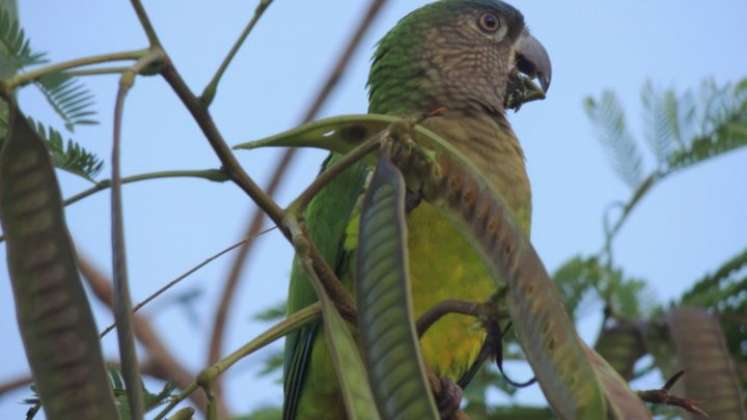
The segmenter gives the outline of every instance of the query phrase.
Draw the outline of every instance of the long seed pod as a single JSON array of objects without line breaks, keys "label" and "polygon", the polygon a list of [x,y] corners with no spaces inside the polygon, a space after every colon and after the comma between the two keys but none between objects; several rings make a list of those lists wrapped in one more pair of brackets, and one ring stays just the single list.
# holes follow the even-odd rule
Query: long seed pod
[{"label": "long seed pod", "polygon": [[604,328],[599,337],[595,345],[595,349],[618,373],[624,380],[629,381],[633,378],[635,363],[647,353],[644,344],[642,334],[638,328],[634,325],[624,325],[620,324]]},{"label": "long seed pod", "polygon": [[[667,320],[679,363],[685,373],[683,378],[686,397],[695,401],[712,419],[727,420],[743,420],[747,419],[742,391],[735,366],[726,344],[725,338],[718,319],[703,309],[686,307],[673,310],[669,315]],[[706,417],[690,414],[691,419],[705,419]]]},{"label": "long seed pod", "polygon": [[384,154],[380,159],[364,200],[360,223],[360,241],[357,254],[356,290],[359,313],[358,321],[363,353],[369,378],[376,401],[383,418],[395,420],[421,419],[440,419],[426,379],[423,362],[414,326],[407,249],[405,211],[405,183],[399,171]]},{"label": "long seed pod", "polygon": [[9,136],[0,154],[0,220],[7,239],[7,257],[16,306],[17,319],[32,372],[47,418],[51,420],[80,419],[105,420],[118,418],[113,395],[104,364],[95,323],[79,277],[74,251],[64,219],[60,191],[46,146],[14,104],[10,103]]}]

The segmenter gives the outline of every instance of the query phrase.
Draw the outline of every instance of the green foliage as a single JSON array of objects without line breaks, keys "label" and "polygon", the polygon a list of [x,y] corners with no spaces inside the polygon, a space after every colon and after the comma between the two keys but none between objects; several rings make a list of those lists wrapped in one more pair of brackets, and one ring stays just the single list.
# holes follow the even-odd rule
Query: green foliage
[{"label": "green foliage", "polygon": [[[88,125],[98,123],[91,117],[95,116],[93,94],[79,81],[62,72],[52,72],[41,77],[34,82],[51,106],[62,119],[67,130],[72,131],[76,125]],[[47,62],[46,53],[36,52],[31,48],[30,43],[13,12],[0,6],[0,75],[7,79],[27,67]],[[53,159],[53,164],[58,168],[83,177],[91,181],[102,167],[102,161],[72,140],[64,141],[60,132],[35,121],[32,125],[47,144]],[[7,131],[7,109],[3,104],[0,108],[0,149],[4,143]]]},{"label": "green foliage", "polygon": [[725,310],[729,305],[733,307],[747,300],[747,286],[740,280],[738,275],[743,269],[747,268],[747,248],[727,261],[713,273],[705,276],[696,282],[692,288],[684,293],[681,300],[682,304],[695,305],[718,310]]},{"label": "green foliage", "polygon": [[46,127],[41,123],[28,118],[30,122],[40,136],[46,143],[52,158],[53,163],[56,168],[63,170],[82,177],[92,182],[103,166],[103,162],[96,156],[71,139],[65,141],[60,132],[51,127]]},{"label": "green foliage", "polygon": [[287,314],[287,304],[285,300],[268,307],[256,314],[252,317],[254,321],[269,322],[273,322],[278,321],[284,318]]},{"label": "green foliage", "polygon": [[[108,370],[111,383],[119,412],[120,420],[128,420],[131,418],[130,409],[127,398],[127,393],[122,374],[119,368],[115,366],[110,366]],[[173,397],[176,387],[172,382],[168,382],[156,393],[152,393],[142,384],[146,412],[152,410],[166,403]]]},{"label": "green foliage", "polygon": [[691,166],[695,164],[720,155],[740,147],[747,145],[747,78],[735,86],[728,84],[719,88],[713,81],[704,82],[700,93],[703,103],[701,109],[697,109],[695,113],[699,118],[690,118],[691,124],[698,124],[693,128],[699,132],[683,147],[670,154],[667,159],[669,171],[673,171]]},{"label": "green foliage", "polygon": [[[697,92],[688,90],[681,94],[672,89],[658,90],[651,82],[647,82],[642,89],[643,121],[644,138],[658,164],[657,173],[659,178],[741,147],[747,145],[747,78],[736,85],[728,84],[719,87],[713,80],[704,81]],[[624,111],[615,93],[604,90],[599,100],[589,97],[584,102],[586,111],[595,129],[599,140],[612,160],[614,170],[632,188],[638,187],[643,180],[642,171],[642,159],[635,139],[628,129]]]},{"label": "green foliage", "polygon": [[654,88],[653,83],[649,81],[644,85],[641,95],[641,100],[643,105],[644,137],[651,151],[655,156],[659,164],[665,164],[674,147],[684,147],[686,139],[691,137],[692,133],[685,132],[685,127],[689,127],[695,113],[695,107],[692,95],[686,95],[678,100],[675,92],[671,89],[661,93]]},{"label": "green foliage", "polygon": [[1,69],[3,75],[13,74],[27,66],[41,64],[47,62],[46,53],[33,52],[30,47],[30,43],[13,12],[4,7],[0,7],[0,43],[4,60],[1,61],[4,68]]},{"label": "green foliage", "polygon": [[[270,306],[252,316],[252,320],[263,322],[275,322],[284,318],[287,314],[287,302],[284,300],[276,304]],[[269,355],[264,358],[262,369],[258,372],[258,376],[270,376],[280,373],[283,367],[284,361],[284,354],[282,350],[273,350]]]},{"label": "green foliage", "polygon": [[626,184],[633,188],[642,181],[643,161],[635,139],[628,129],[624,110],[616,94],[611,91],[604,91],[599,100],[589,97],[584,102],[585,110],[593,125],[599,140],[603,144],[616,172]]},{"label": "green foliage", "polygon": [[284,362],[284,353],[280,350],[276,350],[278,351],[273,351],[270,355],[266,357],[263,363],[263,367],[258,374],[260,376],[267,376],[275,374],[280,372],[283,366]]},{"label": "green foliage", "polygon": [[649,294],[644,280],[632,277],[626,276],[621,268],[610,267],[600,262],[597,256],[587,257],[577,256],[572,258],[557,269],[553,277],[556,284],[563,295],[566,306],[571,313],[577,316],[580,303],[584,302],[589,293],[594,291],[597,298],[603,301],[615,315],[630,319],[636,319],[651,312],[656,307],[652,299],[645,296]]},{"label": "green foliage", "polygon": [[63,119],[67,130],[72,131],[76,125],[92,125],[99,123],[92,118],[96,113],[93,107],[94,103],[94,95],[78,80],[65,73],[60,72],[46,75],[38,79],[35,83],[57,114]]},{"label": "green foliage", "polygon": [[588,258],[577,256],[567,261],[556,270],[553,276],[554,281],[563,296],[567,309],[575,319],[578,315],[579,305],[583,300],[601,281],[601,275],[599,271],[599,265],[595,257]]}]

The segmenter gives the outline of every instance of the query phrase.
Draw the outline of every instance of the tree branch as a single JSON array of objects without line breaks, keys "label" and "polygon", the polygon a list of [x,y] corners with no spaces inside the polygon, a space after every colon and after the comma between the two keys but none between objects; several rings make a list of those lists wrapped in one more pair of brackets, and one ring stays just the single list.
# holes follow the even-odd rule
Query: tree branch
[{"label": "tree branch", "polygon": [[671,395],[669,392],[673,386],[683,375],[685,371],[680,371],[671,377],[661,389],[641,391],[636,392],[643,401],[655,404],[660,404],[679,407],[690,413],[706,417],[709,417],[707,413],[697,406],[692,400]]},{"label": "tree branch", "polygon": [[[211,169],[207,170],[184,170],[162,171],[142,174],[126,177],[121,179],[122,185],[132,183],[155,179],[176,178],[195,178],[202,179],[214,182],[223,182],[228,181],[228,178],[222,170],[218,169]],[[92,187],[70,197],[63,202],[64,206],[68,206],[97,193],[105,190],[111,187],[111,180],[108,179],[99,181]],[[4,241],[5,237],[0,234],[0,243]]]},{"label": "tree branch", "polygon": [[209,107],[215,96],[221,78],[242,45],[266,10],[271,4],[273,0],[260,0],[255,10],[253,17],[244,29],[221,64],[211,80],[200,95],[200,99],[205,106]]},{"label": "tree branch", "polygon": [[140,0],[131,0],[131,4],[134,9],[140,23],[150,43],[151,47],[156,47],[160,48],[161,44],[156,32],[142,4]]},{"label": "tree branch", "polygon": [[167,60],[160,72],[164,78],[184,104],[203,132],[207,140],[220,160],[228,177],[248,195],[264,210],[281,230],[286,237],[291,238],[288,232],[283,225],[284,212],[248,175],[241,166],[215,124],[209,112],[192,92],[186,84],[171,62]]},{"label": "tree branch", "polygon": [[10,79],[6,84],[6,88],[11,90],[34,81],[46,75],[81,66],[127,60],[138,60],[148,54],[148,49],[144,50],[136,50],[105,54],[84,57],[41,67],[31,71],[19,74]]},{"label": "tree branch", "polygon": [[[373,22],[388,0],[372,0],[369,5],[355,31],[344,50],[337,60],[329,74],[301,119],[301,123],[305,123],[315,119],[321,109],[338,83]],[[220,301],[216,309],[208,352],[208,364],[214,363],[220,358],[228,315],[246,262],[250,257],[255,241],[249,241],[238,252],[227,277]],[[286,151],[276,164],[265,190],[272,198],[282,184],[297,153],[297,149],[291,148]],[[262,229],[265,219],[265,213],[260,210],[256,210],[251,217],[244,234],[245,237],[253,237]]]},{"label": "tree branch", "polygon": [[24,387],[28,386],[33,383],[33,377],[29,374],[21,375],[7,380],[0,385],[0,396]]},{"label": "tree branch", "polygon": [[491,302],[480,303],[450,299],[442,302],[429,309],[417,320],[416,327],[419,337],[422,337],[429,328],[444,316],[452,313],[466,315],[474,317],[484,321],[490,318],[501,319],[509,318],[509,313],[502,313],[498,311],[495,304]]}]

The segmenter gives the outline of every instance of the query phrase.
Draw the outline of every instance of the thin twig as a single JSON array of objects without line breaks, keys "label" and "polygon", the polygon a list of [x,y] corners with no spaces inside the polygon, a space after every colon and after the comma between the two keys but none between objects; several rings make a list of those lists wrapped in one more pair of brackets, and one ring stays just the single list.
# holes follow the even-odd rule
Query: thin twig
[{"label": "thin twig", "polygon": [[132,327],[131,299],[128,281],[127,265],[122,204],[122,185],[120,164],[121,130],[125,99],[134,82],[136,75],[145,67],[162,57],[152,53],[138,60],[135,66],[121,76],[114,111],[112,160],[111,211],[111,230],[113,269],[114,274],[113,278],[115,291],[114,300],[114,313],[116,322],[120,356],[122,363],[122,374],[127,390],[128,402],[132,419],[137,420],[143,419],[144,413],[144,398],[139,371]]},{"label": "thin twig", "polygon": [[[182,170],[162,171],[140,174],[126,177],[121,179],[122,184],[134,183],[148,180],[174,178],[192,178],[201,179],[214,182],[224,182],[229,179],[221,169],[209,169],[207,170]],[[92,187],[66,199],[63,205],[68,206],[92,195],[110,188],[112,184],[110,179],[99,181]]]},{"label": "thin twig", "polygon": [[[309,122],[315,118],[334,90],[375,19],[379,14],[387,0],[372,0],[365,12],[353,35],[338,59],[301,119],[301,123]],[[227,320],[245,264],[249,260],[255,241],[249,241],[237,254],[225,283],[220,300],[215,313],[208,353],[208,364],[215,363],[220,357]],[[290,148],[281,157],[275,165],[265,190],[270,197],[274,197],[277,191],[290,171],[290,167],[297,153],[297,148]],[[251,237],[261,230],[265,221],[265,213],[258,209],[251,216],[244,232],[244,237]]]},{"label": "thin twig", "polygon": [[27,386],[33,383],[33,379],[31,375],[27,374],[28,375],[21,375],[17,377],[9,379],[0,384],[0,396],[5,394]]},{"label": "thin twig", "polygon": [[613,226],[609,226],[605,219],[605,241],[602,252],[606,254],[611,261],[612,247],[612,243],[618,233],[633,211],[641,201],[644,196],[650,191],[655,184],[667,175],[656,171],[640,182],[641,183],[630,198],[628,202],[622,205],[623,210],[620,216]]},{"label": "thin twig", "polygon": [[[166,284],[145,299],[134,306],[131,312],[135,313],[143,307],[157,298],[162,294],[189,276],[218,258],[239,247],[254,238],[248,238],[226,248],[204,260],[181,275]],[[117,324],[111,324],[99,334],[101,338],[102,338],[112,330]],[[274,226],[259,233],[257,236],[260,236],[277,228]]]},{"label": "thin twig", "polygon": [[189,385],[175,398],[156,416],[156,420],[163,418],[169,411],[186,398],[193,394],[199,387],[203,387],[212,383],[224,372],[240,360],[250,355],[256,351],[270,344],[281,337],[301,327],[318,318],[321,312],[320,304],[316,303],[298,311],[290,315],[284,320],[278,323],[266,331],[210,367],[205,369],[199,374],[197,379]]},{"label": "thin twig", "polygon": [[697,406],[693,400],[692,400],[671,395],[669,392],[674,384],[683,376],[684,371],[680,371],[667,381],[667,382],[661,389],[641,391],[637,391],[637,395],[644,401],[654,404],[660,404],[679,407],[691,413],[707,417],[709,417],[707,413]]},{"label": "thin twig", "polygon": [[241,166],[215,124],[209,112],[192,92],[170,61],[161,68],[161,74],[174,91],[191,114],[203,132],[206,138],[223,165],[224,170],[230,179],[257,203],[271,218],[287,238],[291,237],[282,224],[284,212],[249,176]]},{"label": "thin twig", "polygon": [[[161,340],[149,320],[135,313],[133,320],[134,332],[139,341],[146,350],[159,372],[163,372],[163,378],[173,382],[179,389],[184,389],[193,381],[194,375],[187,370],[172,354]],[[78,251],[78,260],[80,270],[96,298],[109,308],[113,308],[113,290],[110,281],[85,258]],[[204,412],[207,406],[207,401],[204,395],[200,393],[191,395],[192,402]]]},{"label": "thin twig", "polygon": [[451,299],[443,301],[429,309],[421,315],[416,324],[416,328],[419,337],[422,337],[428,329],[444,316],[453,313],[471,316],[483,320],[492,317],[502,319],[510,317],[507,313],[498,313],[493,302],[480,303]]},{"label": "thin twig", "polygon": [[132,7],[133,7],[140,23],[150,43],[151,47],[156,47],[160,48],[161,44],[156,32],[140,0],[131,0]]},{"label": "thin twig", "polygon": [[96,68],[73,70],[67,71],[66,74],[70,76],[88,76],[111,75],[120,75],[129,69],[129,67],[102,67],[100,68]]},{"label": "thin twig", "polygon": [[112,53],[83,57],[38,68],[28,72],[19,74],[10,79],[6,84],[7,88],[11,90],[34,81],[48,74],[55,73],[77,67],[96,64],[118,61],[131,60],[138,60],[147,55],[149,50],[134,50]]},{"label": "thin twig", "polygon": [[[184,170],[162,171],[140,174],[122,178],[122,184],[134,183],[148,180],[174,178],[193,178],[202,179],[214,182],[225,182],[229,179],[221,169],[209,169],[207,170]],[[105,190],[111,187],[111,180],[108,179],[99,181],[92,187],[68,198],[63,203],[65,207],[97,193]],[[4,241],[5,237],[0,234],[0,243]]]},{"label": "thin twig", "polygon": [[216,94],[217,88],[224,73],[254,27],[266,10],[271,4],[273,0],[260,0],[255,10],[252,18],[242,32],[221,64],[211,80],[200,95],[200,99],[206,107],[210,106]]}]

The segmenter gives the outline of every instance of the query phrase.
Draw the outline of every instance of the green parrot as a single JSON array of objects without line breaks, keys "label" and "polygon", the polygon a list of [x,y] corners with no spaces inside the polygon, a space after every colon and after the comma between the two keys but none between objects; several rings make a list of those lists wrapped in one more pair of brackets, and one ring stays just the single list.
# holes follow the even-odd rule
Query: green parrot
[{"label": "green parrot", "polygon": [[[423,7],[404,17],[380,42],[374,55],[369,78],[369,112],[417,118],[433,114],[422,124],[446,139],[471,160],[502,196],[525,232],[529,234],[531,211],[531,193],[522,149],[506,117],[506,108],[517,108],[524,102],[544,96],[551,79],[550,61],[544,47],[528,33],[522,14],[512,6],[497,0],[442,0]],[[408,245],[414,314],[416,318],[433,306],[447,299],[484,301],[495,292],[496,286],[485,265],[456,227],[434,207],[412,193],[407,194]],[[345,410],[332,363],[327,351],[321,324],[317,323],[299,330],[287,337],[284,368],[284,419],[346,419]],[[352,288],[360,204],[366,181],[373,168],[362,162],[349,168],[320,192],[310,204],[305,215],[310,235],[327,261],[347,287]],[[442,318],[420,339],[424,361],[440,376],[455,381],[472,366],[485,338],[484,328],[474,318],[453,314]],[[287,309],[291,313],[316,302],[316,295],[299,263],[294,261]],[[324,168],[339,159],[339,155],[332,154],[324,163]],[[532,80],[538,78],[541,88]]]}]

